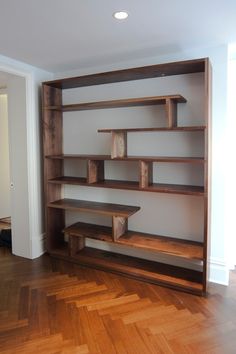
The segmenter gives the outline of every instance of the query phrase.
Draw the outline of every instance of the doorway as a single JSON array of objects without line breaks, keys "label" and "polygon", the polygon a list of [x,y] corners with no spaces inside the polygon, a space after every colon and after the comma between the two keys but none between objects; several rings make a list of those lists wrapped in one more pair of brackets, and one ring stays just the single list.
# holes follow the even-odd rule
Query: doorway
[{"label": "doorway", "polygon": [[43,196],[41,178],[42,163],[41,159],[40,134],[41,125],[40,112],[40,88],[43,81],[52,79],[52,74],[42,70],[14,60],[6,57],[0,56],[0,73],[7,75],[8,108],[9,126],[10,154],[11,204],[12,238],[12,254],[31,259],[41,256],[45,251],[45,242],[44,227],[42,213],[42,200]]},{"label": "doorway", "polygon": [[0,246],[7,247],[11,248],[11,206],[10,183],[10,171],[9,148],[9,140],[8,117],[8,109],[6,81],[6,76],[0,73]]},{"label": "doorway", "polygon": [[1,114],[2,130],[0,134],[1,141],[0,160],[3,164],[0,168],[0,219],[3,219],[2,223],[6,225],[11,217],[11,233],[10,241],[12,241],[12,252],[17,255],[30,258],[29,229],[28,182],[27,140],[26,103],[26,80],[24,77],[3,72],[0,72],[1,86],[5,91],[1,96]]}]

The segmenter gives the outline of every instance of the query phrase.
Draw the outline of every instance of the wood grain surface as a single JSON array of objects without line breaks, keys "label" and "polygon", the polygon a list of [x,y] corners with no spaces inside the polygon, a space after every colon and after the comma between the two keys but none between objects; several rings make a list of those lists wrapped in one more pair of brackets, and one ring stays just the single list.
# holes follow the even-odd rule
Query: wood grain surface
[{"label": "wood grain surface", "polygon": [[207,297],[200,297],[141,282],[101,271],[86,268],[70,263],[51,259],[46,255],[34,260],[30,260],[14,256],[6,249],[0,247],[0,274],[1,278],[0,295],[0,354],[160,354],[234,354],[236,346],[236,324],[235,320],[236,312],[236,273],[231,273],[231,284],[229,288],[212,284]]}]

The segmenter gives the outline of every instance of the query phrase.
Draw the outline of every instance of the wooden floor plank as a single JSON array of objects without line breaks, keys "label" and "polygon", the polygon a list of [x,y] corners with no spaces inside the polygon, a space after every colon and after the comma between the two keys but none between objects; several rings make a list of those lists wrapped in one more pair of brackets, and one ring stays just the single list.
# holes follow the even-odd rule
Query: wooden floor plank
[{"label": "wooden floor plank", "polygon": [[11,255],[9,250],[0,248],[0,273],[1,277],[0,292],[0,354],[9,354],[125,354],[234,354],[236,345],[236,272],[231,272],[231,286],[228,288],[211,284],[207,297],[200,297],[149,284],[144,283],[117,275],[87,268],[60,260],[54,260],[47,255],[35,260],[29,260]]}]

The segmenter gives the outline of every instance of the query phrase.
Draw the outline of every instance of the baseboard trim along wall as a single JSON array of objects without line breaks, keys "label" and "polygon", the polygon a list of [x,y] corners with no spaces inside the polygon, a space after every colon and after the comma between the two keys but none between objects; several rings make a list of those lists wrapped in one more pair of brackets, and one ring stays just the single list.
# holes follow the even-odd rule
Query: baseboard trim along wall
[{"label": "baseboard trim along wall", "polygon": [[209,281],[215,283],[228,286],[227,285],[229,284],[229,268],[227,263],[219,259],[215,258],[211,258],[210,261],[210,267]]},{"label": "baseboard trim along wall", "polygon": [[46,251],[46,239],[45,232],[37,237],[32,238],[31,241],[32,259],[37,258],[44,254]]}]

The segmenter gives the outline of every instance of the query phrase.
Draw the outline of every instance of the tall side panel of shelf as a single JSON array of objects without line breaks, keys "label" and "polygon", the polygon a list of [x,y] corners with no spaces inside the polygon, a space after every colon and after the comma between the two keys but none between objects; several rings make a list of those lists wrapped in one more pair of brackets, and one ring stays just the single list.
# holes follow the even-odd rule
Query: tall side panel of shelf
[{"label": "tall side panel of shelf", "polygon": [[42,98],[43,100],[43,139],[44,161],[44,178],[45,214],[46,236],[46,247],[48,252],[53,249],[59,247],[63,242],[63,237],[62,230],[64,226],[65,220],[64,210],[56,210],[47,207],[47,204],[54,201],[62,198],[62,186],[56,185],[54,186],[48,183],[49,179],[62,176],[63,172],[63,161],[53,161],[44,157],[50,154],[55,155],[62,154],[63,150],[62,141],[63,134],[62,131],[63,125],[62,112],[58,110],[53,110],[46,107],[61,106],[62,102],[62,90],[45,84],[43,84]]},{"label": "tall side panel of shelf", "polygon": [[206,159],[204,170],[204,233],[203,266],[203,290],[205,294],[207,290],[207,286],[209,275],[209,270],[210,248],[209,241],[210,229],[210,209],[211,195],[211,182],[210,184],[211,176],[211,165],[209,162],[209,158],[211,158],[211,153],[210,149],[211,143],[211,136],[210,138],[211,130],[211,87],[212,73],[210,61],[207,57],[205,60],[204,84],[205,110],[205,122],[206,128],[205,132],[204,145],[205,143],[204,149],[205,161]]}]

